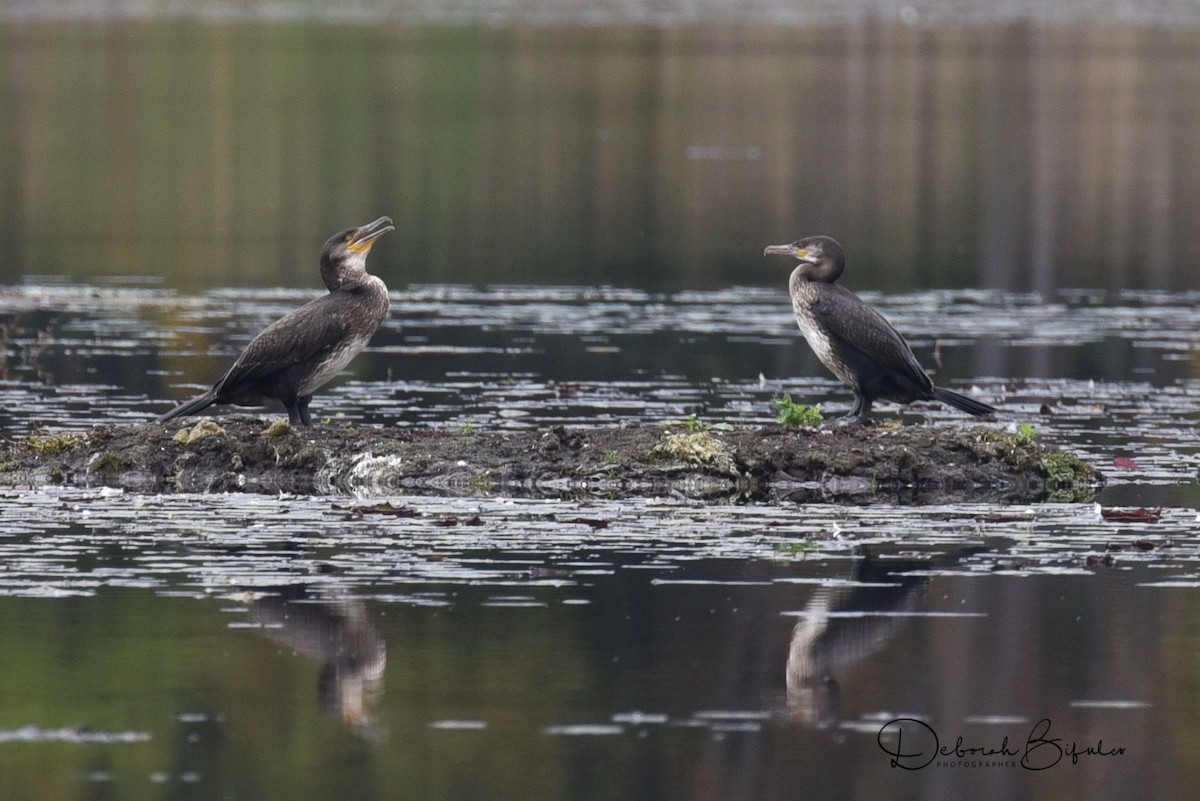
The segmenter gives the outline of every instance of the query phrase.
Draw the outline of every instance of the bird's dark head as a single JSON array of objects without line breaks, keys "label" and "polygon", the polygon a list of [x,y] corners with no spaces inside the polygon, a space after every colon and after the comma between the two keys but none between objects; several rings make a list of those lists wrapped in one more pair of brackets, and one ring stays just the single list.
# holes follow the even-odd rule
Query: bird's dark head
[{"label": "bird's dark head", "polygon": [[341,231],[328,239],[322,248],[321,259],[321,272],[326,285],[331,290],[355,283],[355,280],[366,274],[366,258],[377,238],[394,229],[393,221],[388,216],[383,216],[365,225]]},{"label": "bird's dark head", "polygon": [[805,238],[789,244],[768,246],[764,252],[764,256],[777,255],[788,256],[800,262],[797,271],[802,278],[812,281],[832,283],[842,274],[845,264],[844,251],[838,242],[831,237],[819,235]]}]

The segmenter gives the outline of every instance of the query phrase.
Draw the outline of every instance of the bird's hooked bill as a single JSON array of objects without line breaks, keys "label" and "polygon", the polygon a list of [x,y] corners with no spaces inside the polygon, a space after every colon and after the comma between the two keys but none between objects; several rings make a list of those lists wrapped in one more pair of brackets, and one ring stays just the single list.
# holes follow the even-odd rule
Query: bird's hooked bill
[{"label": "bird's hooked bill", "polygon": [[787,256],[798,259],[803,259],[808,255],[805,249],[799,248],[794,244],[782,244],[780,245],[771,245],[766,247],[764,251],[764,256],[776,255]]},{"label": "bird's hooked bill", "polygon": [[370,249],[376,239],[388,232],[395,230],[392,219],[385,215],[371,222],[356,229],[347,246],[351,250],[358,252],[364,252]]}]

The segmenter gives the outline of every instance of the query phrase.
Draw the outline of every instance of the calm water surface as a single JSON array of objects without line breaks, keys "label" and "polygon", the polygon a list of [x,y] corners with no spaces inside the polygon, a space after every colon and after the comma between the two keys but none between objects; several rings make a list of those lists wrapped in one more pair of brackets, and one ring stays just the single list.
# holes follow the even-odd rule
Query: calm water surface
[{"label": "calm water surface", "polygon": [[[137,496],[110,490],[11,489],[0,496],[0,627],[7,636],[0,699],[0,772],[27,798],[329,798],[410,795],[438,798],[791,798],[802,785],[818,796],[1126,797],[1146,788],[1169,798],[1194,781],[1200,567],[1195,298],[1151,293],[1062,293],[1052,300],[1000,292],[926,292],[872,297],[911,338],[940,381],[969,389],[1003,407],[1002,427],[1030,421],[1045,439],[1079,450],[1109,475],[1103,505],[1164,507],[1157,522],[1107,521],[1095,505],[892,507],[702,505],[677,499]],[[596,288],[415,286],[397,294],[392,318],[348,374],[317,398],[319,413],[336,423],[497,428],[698,417],[712,423],[767,424],[771,398],[783,392],[839,413],[849,398],[812,360],[775,288],[669,293]],[[57,283],[14,286],[0,295],[6,338],[4,428],[10,434],[147,420],[216,375],[256,329],[311,294],[294,290],[180,294],[158,288]],[[885,727],[894,718],[922,719],[949,747],[1018,750],[1003,767],[891,767],[889,752],[904,753],[922,732]],[[1019,764],[1029,737],[1063,741],[1031,752],[1039,760],[1069,743],[1124,752],[1030,771]],[[952,412],[926,405],[903,414],[910,424],[959,424]]]},{"label": "calm water surface", "polygon": [[[1200,564],[1200,295],[1194,222],[1200,206],[1200,28],[1162,18],[972,19],[943,25],[867,13],[769,26],[748,18],[668,24],[476,18],[417,24],[397,18],[346,20],[55,19],[16,3],[0,23],[0,435],[146,421],[215,379],[261,326],[317,293],[316,248],[333,230],[389,213],[399,224],[371,258],[394,291],[394,311],[368,351],[314,401],[314,413],[335,423],[491,429],[700,418],[708,423],[767,424],[779,393],[841,414],[850,400],[799,339],[784,296],[785,266],[763,262],[762,246],[821,231],[840,237],[851,256],[847,279],[902,329],[938,380],[1001,406],[1000,427],[1031,422],[1046,441],[1075,449],[1107,473],[1102,506],[1162,509],[1155,522],[1116,522],[1092,504],[897,506],[703,505],[679,499],[139,496],[103,489],[10,488],[0,494],[0,796],[6,799],[251,799],[1074,798],[1185,797],[1200,781]],[[893,753],[931,752],[930,730],[956,755],[915,771],[892,765]],[[910,424],[956,425],[961,416],[920,405],[897,415]],[[1050,761],[1072,744],[1104,753]]]},{"label": "calm water surface", "polygon": [[[6,635],[0,728],[0,766],[17,797],[117,797],[301,798],[426,796],[442,798],[793,797],[799,785],[827,797],[981,792],[987,797],[1126,797],[1139,790],[1170,798],[1195,778],[1188,749],[1197,725],[1191,657],[1197,651],[1195,511],[1169,511],[1154,525],[1114,526],[1069,507],[930,508],[902,514],[886,509],[696,507],[667,500],[620,502],[392,499],[404,517],[346,499],[118,497],[97,490],[26,494],[5,524],[2,620]],[[1124,755],[1065,760],[1036,773],[1019,767],[895,769],[876,739],[885,723],[900,716],[926,719],[942,739],[998,749],[1005,736],[1023,753],[1033,726],[1046,717],[1063,740],[1126,749]],[[1083,553],[1114,564],[1089,566]]]}]

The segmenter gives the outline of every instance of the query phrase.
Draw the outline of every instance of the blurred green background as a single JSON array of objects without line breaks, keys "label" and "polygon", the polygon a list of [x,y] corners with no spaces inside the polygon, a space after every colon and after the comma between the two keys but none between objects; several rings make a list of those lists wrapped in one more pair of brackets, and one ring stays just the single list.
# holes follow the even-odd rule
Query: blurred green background
[{"label": "blurred green background", "polygon": [[725,20],[715,10],[665,22],[613,12],[593,23],[584,6],[560,3],[562,14],[446,13],[434,21],[386,4],[334,9],[311,5],[197,5],[169,5],[175,13],[70,14],[14,3],[0,27],[0,284],[48,275],[84,280],[127,275],[157,276],[184,290],[228,285],[317,287],[316,250],[333,231],[388,213],[399,223],[372,261],[387,282],[606,284],[666,289],[778,282],[779,274],[761,259],[762,246],[820,232],[840,238],[849,253],[851,286],[891,291],[930,286],[979,286],[1048,291],[1061,286],[1200,289],[1200,239],[1192,233],[1200,202],[1200,27],[1105,18],[1065,21],[1033,17],[954,20],[912,10],[906,16],[836,13],[809,19],[744,9]]}]

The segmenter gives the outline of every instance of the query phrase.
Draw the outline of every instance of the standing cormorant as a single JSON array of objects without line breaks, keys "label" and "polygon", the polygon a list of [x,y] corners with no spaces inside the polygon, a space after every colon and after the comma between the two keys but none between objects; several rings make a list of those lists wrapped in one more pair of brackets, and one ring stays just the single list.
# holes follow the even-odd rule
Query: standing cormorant
[{"label": "standing cormorant", "polygon": [[936,399],[975,416],[989,416],[997,411],[993,407],[951,390],[935,386],[917,360],[905,339],[885,318],[851,291],[835,283],[845,268],[845,256],[840,244],[828,236],[813,236],[790,244],[768,246],[763,255],[787,255],[801,262],[790,275],[789,288],[797,324],[819,360],[854,392],[855,402],[847,417],[865,422],[872,403],[878,399],[902,403]]},{"label": "standing cormorant", "polygon": [[196,413],[214,404],[256,405],[269,397],[282,402],[293,425],[312,425],[308,407],[314,392],[336,375],[363,349],[386,316],[389,306],[388,290],[381,279],[366,272],[366,258],[377,238],[394,229],[391,218],[385,216],[360,227],[347,229],[334,235],[323,246],[320,259],[321,277],[329,292],[270,324],[251,341],[229,370],[210,390],[159,417],[158,422]]}]

